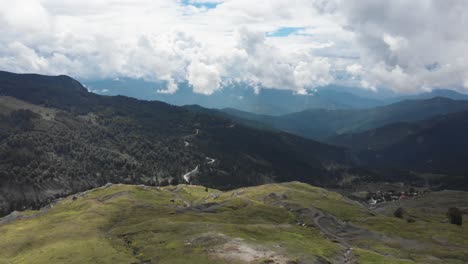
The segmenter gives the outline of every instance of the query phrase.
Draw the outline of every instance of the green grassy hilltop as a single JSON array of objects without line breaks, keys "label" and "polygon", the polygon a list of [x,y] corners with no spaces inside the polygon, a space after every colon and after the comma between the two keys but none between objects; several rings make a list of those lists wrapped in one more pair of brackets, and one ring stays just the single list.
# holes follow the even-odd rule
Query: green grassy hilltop
[{"label": "green grassy hilltop", "polygon": [[0,220],[0,263],[226,263],[452,263],[465,263],[468,258],[468,229],[464,226],[460,227],[446,223],[445,211],[431,200],[442,197],[454,205],[468,200],[468,194],[461,192],[448,192],[432,193],[415,200],[403,202],[399,205],[408,207],[408,212],[416,221],[411,223],[392,216],[393,205],[373,211],[336,193],[297,182],[279,184],[271,184],[223,192],[199,186],[180,185],[161,188],[157,187],[122,185],[113,185],[96,189],[63,199],[39,211],[16,212]]}]

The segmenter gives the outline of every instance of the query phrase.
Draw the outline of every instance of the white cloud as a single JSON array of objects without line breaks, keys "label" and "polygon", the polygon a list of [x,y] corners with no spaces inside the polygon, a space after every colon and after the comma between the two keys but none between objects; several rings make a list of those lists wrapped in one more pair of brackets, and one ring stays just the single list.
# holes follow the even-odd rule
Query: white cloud
[{"label": "white cloud", "polygon": [[[466,22],[468,18],[468,2],[460,0],[448,1],[425,0],[403,1],[371,0],[300,0],[294,1],[272,0],[191,0],[187,1],[169,0],[93,0],[73,1],[51,0],[0,0],[0,69],[21,72],[34,72],[50,74],[65,74],[86,78],[114,78],[120,76],[167,81],[167,88],[157,92],[168,93],[177,92],[177,82],[188,81],[194,91],[208,95],[222,88],[223,84],[236,81],[250,84],[259,91],[263,88],[288,89],[298,93],[335,82],[337,72],[348,72],[350,83],[373,89],[384,86],[403,92],[410,92],[437,87],[468,88],[468,62]],[[288,27],[301,29],[283,37],[267,37],[265,33]],[[207,3],[218,4],[215,8],[207,7]]]},{"label": "white cloud", "polygon": [[330,74],[330,65],[327,60],[323,59],[314,59],[316,60],[304,61],[300,62],[294,69],[294,76],[296,85],[300,93],[305,93],[305,89],[314,87],[323,86],[327,85],[333,81],[333,78]]},{"label": "white cloud", "polygon": [[[468,34],[466,30],[468,18],[468,2],[461,0],[447,1],[425,0],[403,1],[368,0],[349,0],[341,2],[339,13],[345,18],[345,24],[355,35],[355,42],[360,54],[360,64],[364,67],[357,75],[367,84],[373,87],[385,86],[401,92],[413,92],[440,87],[468,89],[468,87],[464,81],[468,76],[468,48],[466,44],[468,40]],[[435,64],[439,67],[430,67]]]},{"label": "white cloud", "polygon": [[219,71],[215,65],[209,65],[196,60],[191,62],[188,68],[188,72],[187,79],[194,89],[194,92],[203,94],[207,95],[211,95],[212,93],[220,88],[221,77]]},{"label": "white cloud", "polygon": [[0,17],[2,18],[3,22],[3,26],[8,26],[15,29],[19,31],[28,31],[30,32],[35,31],[50,30],[50,18],[48,13],[46,9],[37,1],[19,0],[15,0],[14,4],[10,1],[1,1]]},{"label": "white cloud", "polygon": [[262,33],[249,31],[245,28],[241,28],[236,34],[238,54],[240,54],[239,58],[233,60],[230,67],[239,69],[230,71],[231,74],[235,73],[236,79],[267,88],[286,89],[293,90],[299,93],[304,93],[305,89],[329,84],[333,79],[330,73],[331,66],[327,58],[316,57],[309,50],[299,49],[288,52],[270,44]]},{"label": "white cloud", "polygon": [[384,42],[386,43],[391,51],[396,53],[397,52],[407,47],[408,43],[408,41],[404,38],[400,36],[393,36],[389,34],[385,33],[383,37]]},{"label": "white cloud", "polygon": [[352,64],[347,66],[346,69],[346,71],[353,75],[357,75],[362,74],[363,70],[363,66],[359,64],[355,63],[357,64]]},{"label": "white cloud", "polygon": [[7,44],[7,49],[8,55],[2,58],[2,62],[11,67],[15,69],[30,68],[34,71],[40,72],[48,68],[48,62],[45,58],[40,56],[32,49],[26,46],[20,42],[15,41]]},{"label": "white cloud", "polygon": [[164,94],[173,94],[178,90],[178,86],[173,79],[169,79],[171,80],[167,81],[167,85],[166,89],[162,90],[157,90],[157,93]]}]

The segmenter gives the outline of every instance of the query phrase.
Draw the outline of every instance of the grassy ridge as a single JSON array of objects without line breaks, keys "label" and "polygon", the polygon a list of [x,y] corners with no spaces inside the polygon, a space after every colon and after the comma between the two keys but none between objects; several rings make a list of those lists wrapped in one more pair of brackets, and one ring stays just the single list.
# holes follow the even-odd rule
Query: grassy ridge
[{"label": "grassy ridge", "polygon": [[[339,264],[343,259],[344,245],[327,237],[316,226],[305,227],[297,224],[299,217],[297,211],[289,208],[317,208],[327,215],[332,215],[338,219],[351,221],[373,233],[393,238],[379,241],[372,236],[359,235],[348,239],[354,248],[353,259],[362,263],[376,263],[385,259],[389,263],[463,263],[467,235],[466,228],[437,223],[418,221],[410,225],[402,220],[391,217],[384,212],[372,217],[367,209],[347,199],[339,194],[305,184],[295,182],[280,184],[272,184],[224,192],[197,186],[181,185],[161,188],[140,186],[120,185],[97,189],[77,195],[77,199],[69,197],[60,201],[46,211],[28,211],[19,213],[18,219],[9,223],[0,224],[0,263],[188,263],[249,263],[266,263],[271,260],[280,263],[315,263],[321,260]],[[447,244],[451,247],[434,244],[432,229],[443,227],[449,230]],[[410,238],[421,243],[422,247],[405,249],[403,245],[410,229],[419,233]]]}]

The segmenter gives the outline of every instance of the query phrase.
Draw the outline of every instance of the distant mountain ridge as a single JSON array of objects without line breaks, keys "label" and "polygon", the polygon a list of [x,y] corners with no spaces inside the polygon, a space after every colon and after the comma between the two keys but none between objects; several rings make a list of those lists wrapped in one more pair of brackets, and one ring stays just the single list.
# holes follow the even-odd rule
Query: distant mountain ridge
[{"label": "distant mountain ridge", "polygon": [[[468,176],[467,178],[468,166],[465,160],[468,160],[468,139],[465,132],[468,131],[468,111],[464,111],[440,116],[430,119],[418,122],[382,127],[372,132],[366,132],[360,135],[348,136],[347,142],[354,141],[351,147],[361,144],[368,145],[370,141],[382,142],[382,139],[386,138],[385,143],[381,144],[375,144],[371,147],[366,149],[354,148],[364,163],[368,166],[385,168],[396,167],[416,171],[423,173],[432,174],[433,180],[441,184],[447,188],[453,188],[468,189]],[[365,134],[369,135],[369,133],[373,133],[373,137],[365,139]]]},{"label": "distant mountain ridge", "polygon": [[288,90],[268,89],[259,89],[257,93],[254,88],[245,84],[235,84],[224,87],[209,96],[201,94],[194,93],[188,83],[178,83],[179,90],[172,94],[159,93],[156,91],[164,89],[165,84],[161,82],[156,82],[152,83],[141,80],[122,78],[123,79],[94,81],[85,81],[87,87],[93,92],[104,95],[124,95],[147,100],[158,100],[179,106],[188,105],[199,105],[206,108],[215,108],[220,109],[228,107],[259,114],[280,115],[296,112],[308,109],[321,109],[319,108],[331,109],[369,108],[385,104],[385,102],[376,99],[372,99],[359,96],[340,88],[330,89],[325,88],[312,92],[307,95],[294,94],[293,91]]},{"label": "distant mountain ridge", "polygon": [[123,95],[145,100],[157,100],[180,106],[185,105],[199,105],[206,108],[214,108],[218,109],[231,108],[257,114],[278,116],[313,109],[362,109],[382,106],[406,100],[415,100],[428,99],[436,97],[444,97],[456,100],[468,100],[468,95],[451,90],[443,89],[436,89],[416,95],[400,96],[388,89],[380,89],[376,92],[357,88],[330,85],[313,91],[309,91],[309,95],[298,95],[289,90],[269,89],[260,87],[255,89],[247,84],[234,84],[228,85],[208,96],[194,93],[192,87],[186,82],[178,83],[179,90],[172,94],[158,93],[158,90],[164,90],[167,84],[161,81],[150,82],[141,79],[121,78],[102,80],[83,80],[87,88],[93,92],[104,95]]},{"label": "distant mountain ridge", "polygon": [[257,115],[231,109],[225,109],[225,113],[244,119],[251,120],[262,123],[271,127],[316,140],[322,140],[342,134],[359,132],[398,122],[409,122],[423,120],[439,115],[468,110],[468,101],[453,100],[441,97],[436,97],[425,100],[409,100],[369,109],[341,109],[337,110],[313,109],[291,114],[276,117],[276,116]]},{"label": "distant mountain ridge", "polygon": [[395,102],[406,100],[419,100],[430,99],[436,97],[442,97],[454,100],[468,100],[468,95],[466,94],[460,93],[456,91],[447,89],[434,89],[433,91],[407,96],[401,96],[394,98],[389,99],[388,102],[392,103]]},{"label": "distant mountain ridge", "polygon": [[[360,110],[358,115],[351,115],[338,111],[343,115],[338,115],[336,110],[310,110],[314,115],[315,124],[322,122],[322,126],[311,126],[315,133],[322,132],[326,135],[334,134],[334,130],[328,129],[342,126],[344,133],[335,136],[323,137],[321,141],[350,149],[353,153],[359,166],[372,170],[384,178],[394,178],[407,179],[414,177],[425,179],[426,183],[435,188],[461,189],[468,190],[468,167],[465,161],[468,160],[468,138],[465,133],[468,129],[468,102],[438,97],[426,100],[411,100],[369,110]],[[256,122],[264,122],[278,129],[278,117],[260,116],[231,109],[224,109],[226,113],[243,118],[250,118]],[[306,118],[300,119],[295,124],[301,125],[301,119],[305,123]],[[295,121],[285,118],[281,121]],[[288,130],[293,133],[298,131]]]}]

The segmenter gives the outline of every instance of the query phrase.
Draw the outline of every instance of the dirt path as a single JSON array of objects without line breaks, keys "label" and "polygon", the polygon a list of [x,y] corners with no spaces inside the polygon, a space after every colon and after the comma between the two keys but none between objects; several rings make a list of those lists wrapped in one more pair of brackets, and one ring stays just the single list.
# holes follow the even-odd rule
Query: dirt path
[{"label": "dirt path", "polygon": [[[429,247],[430,245],[421,244],[420,242],[412,240],[396,237],[391,237],[358,227],[346,222],[343,222],[331,215],[324,214],[321,210],[316,209],[313,219],[313,223],[314,227],[319,229],[328,238],[333,241],[342,245],[345,249],[342,256],[342,264],[349,264],[358,263],[353,253],[353,247],[348,241],[351,239],[356,239],[363,238],[378,241],[386,241],[400,244],[403,247],[410,248]],[[382,252],[378,252],[370,248],[366,248],[366,249],[382,256]],[[346,236],[340,235],[340,234],[349,234]],[[400,258],[402,260],[410,260]],[[398,258],[398,256],[393,257]]]},{"label": "dirt path", "polygon": [[338,220],[330,216],[326,216],[319,210],[318,210],[313,220],[315,226],[330,239],[336,241],[344,247],[345,247],[345,251],[343,253],[343,261],[342,263],[346,264],[355,263],[353,255],[353,249],[349,243],[343,238],[337,235],[324,226],[320,223],[320,220],[327,218],[331,218],[333,222]]},{"label": "dirt path", "polygon": [[181,200],[184,203],[186,207],[191,207],[192,205],[192,203],[183,198],[178,192],[180,187],[178,185],[175,189],[171,190],[171,191],[177,199]]},{"label": "dirt path", "polygon": [[187,140],[196,136],[199,135],[199,130],[198,127],[195,131],[195,133],[193,134],[182,137],[184,143],[184,147],[188,147],[191,146],[190,142],[187,141]]},{"label": "dirt path", "polygon": [[[201,165],[202,164],[198,164],[193,170],[183,175],[183,180],[184,178],[185,182],[189,183],[191,182],[191,178],[197,174]],[[188,139],[196,136],[199,135],[200,131],[197,127],[194,134],[188,135],[183,137],[184,141],[184,145],[185,147],[189,147],[191,144],[186,140]],[[204,158],[207,160],[206,164],[210,165],[216,162],[216,159],[211,158],[209,157]]]},{"label": "dirt path", "polygon": [[193,134],[188,135],[183,137],[183,139],[188,139],[196,136],[199,135],[199,130],[198,127],[195,131],[195,133]]},{"label": "dirt path", "polygon": [[[183,179],[188,183],[189,183],[191,182],[191,178],[196,175],[199,171],[200,164],[196,166],[195,169],[183,175]],[[216,162],[216,160],[212,158],[206,157],[207,162],[205,163],[209,165],[210,165]]]},{"label": "dirt path", "polygon": [[190,180],[192,176],[198,173],[198,170],[200,165],[197,165],[195,169],[183,175],[183,179],[188,183],[190,183]]}]

